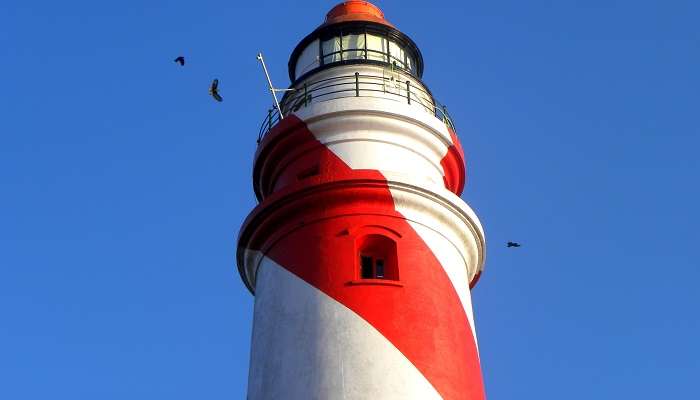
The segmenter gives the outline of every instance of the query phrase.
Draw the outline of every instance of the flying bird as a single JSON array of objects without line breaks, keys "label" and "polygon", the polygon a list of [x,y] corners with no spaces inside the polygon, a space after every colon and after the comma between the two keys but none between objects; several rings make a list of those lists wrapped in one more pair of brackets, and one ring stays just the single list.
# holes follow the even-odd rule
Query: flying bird
[{"label": "flying bird", "polygon": [[185,64],[185,58],[183,56],[179,56],[173,61],[177,63],[178,63],[182,66],[186,65]]},{"label": "flying bird", "polygon": [[515,242],[509,242],[511,241],[507,242],[507,246],[508,248],[513,247],[521,247],[521,245],[520,244]]},{"label": "flying bird", "polygon": [[218,90],[218,83],[219,83],[218,79],[214,79],[211,84],[211,85],[209,89],[209,93],[213,98],[219,102],[223,101],[222,97],[219,95]]}]

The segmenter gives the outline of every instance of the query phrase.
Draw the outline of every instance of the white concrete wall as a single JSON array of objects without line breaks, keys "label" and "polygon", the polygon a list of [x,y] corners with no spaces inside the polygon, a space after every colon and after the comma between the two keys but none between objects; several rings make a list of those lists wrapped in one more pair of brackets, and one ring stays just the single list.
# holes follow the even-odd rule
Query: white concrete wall
[{"label": "white concrete wall", "polygon": [[[389,68],[373,65],[355,64],[357,65],[340,65],[315,73],[294,87],[296,91],[286,97],[295,99],[303,98],[303,90],[305,82],[312,97],[312,103],[353,96],[356,86],[354,73],[360,73],[359,81],[360,97],[380,98],[399,103],[408,105],[408,88],[405,82],[410,81],[411,102],[410,106],[414,112],[419,112],[435,116],[434,102],[427,89],[420,81],[408,74],[397,70],[393,71]],[[281,104],[285,111],[298,102],[284,99]]]},{"label": "white concrete wall", "polygon": [[444,187],[443,178],[445,174],[441,162],[453,144],[449,131],[443,122],[429,114],[416,111],[408,105],[384,99],[374,98],[351,97],[313,104],[296,112],[295,115],[304,121],[316,138],[353,169],[371,169],[383,172],[403,174],[414,177],[421,177],[427,181],[430,186]]},{"label": "white concrete wall", "polygon": [[[261,254],[248,250],[244,269],[249,281],[254,283],[256,294],[249,390],[249,399],[436,399],[441,397],[413,364],[370,324],[346,307],[300,279]],[[483,268],[485,242],[482,228],[474,212],[458,197],[444,188],[441,162],[453,144],[446,125],[419,105],[397,101],[395,96],[384,92],[372,97],[345,97],[313,102],[295,112],[316,138],[352,169],[379,170],[386,179],[397,209],[432,251],[446,272],[466,313],[476,342],[469,283]],[[381,73],[381,68],[366,66],[346,66],[315,74],[313,80],[332,75],[349,75],[359,68],[367,69],[363,73]]]},{"label": "white concrete wall", "polygon": [[251,400],[293,399],[306,400],[316,399],[321,400],[413,399],[428,400],[441,398],[432,386],[407,358],[371,325],[340,303],[305,282],[264,256],[258,270],[248,395]]}]

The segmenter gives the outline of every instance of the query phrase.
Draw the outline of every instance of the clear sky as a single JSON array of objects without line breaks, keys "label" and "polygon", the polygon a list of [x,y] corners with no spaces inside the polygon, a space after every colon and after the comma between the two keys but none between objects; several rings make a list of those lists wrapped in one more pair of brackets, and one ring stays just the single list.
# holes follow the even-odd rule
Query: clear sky
[{"label": "clear sky", "polygon": [[[271,101],[255,53],[263,50],[276,85],[287,86],[286,61],[295,44],[318,25],[335,1],[90,1],[4,0],[0,10],[0,375],[0,399],[242,399],[245,395],[253,300],[235,270],[235,245],[239,226],[255,203],[251,185],[251,165],[258,128]],[[487,236],[486,272],[472,294],[488,399],[697,399],[700,371],[699,206],[700,3],[680,0],[377,1],[389,20],[415,40],[425,56],[424,80],[439,101],[448,105],[468,157],[468,183],[463,197],[481,217]],[[215,103],[207,94],[208,83],[219,77],[224,103]],[[508,239],[522,242],[522,249],[505,249]],[[188,58],[184,69],[172,62],[180,54]]]}]

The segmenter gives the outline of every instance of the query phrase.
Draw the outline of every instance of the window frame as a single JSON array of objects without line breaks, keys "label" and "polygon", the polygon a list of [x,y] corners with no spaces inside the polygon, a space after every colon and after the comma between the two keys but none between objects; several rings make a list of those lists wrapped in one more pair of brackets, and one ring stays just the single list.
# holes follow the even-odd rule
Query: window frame
[{"label": "window frame", "polygon": [[355,279],[364,280],[376,280],[399,281],[400,277],[398,254],[398,242],[393,238],[383,233],[371,232],[355,237],[355,260],[353,264],[355,265]]},{"label": "window frame", "polygon": [[[362,251],[359,255],[360,265],[360,279],[378,279],[399,280],[397,279],[387,278],[385,273],[386,259],[384,258],[375,257],[371,255],[363,254]],[[365,262],[368,261],[369,265]]]},{"label": "window frame", "polygon": [[[334,27],[322,30],[309,36],[307,43],[292,55],[294,63],[294,74],[293,78],[295,82],[313,73],[334,65],[358,64],[362,63],[387,66],[391,67],[395,63],[395,68],[403,71],[419,79],[422,74],[422,58],[419,50],[410,39],[398,31],[387,27],[368,24],[353,24],[348,26]],[[296,77],[296,68],[300,55],[318,38],[318,66]],[[364,36],[363,46],[355,48],[344,48],[343,39],[350,35]],[[386,51],[377,50],[369,48],[368,37],[370,35],[381,38],[386,44]],[[339,50],[325,53],[323,43],[334,39],[339,41]],[[403,53],[401,58],[394,56],[391,51],[392,43]],[[372,58],[371,53],[379,55]]]}]

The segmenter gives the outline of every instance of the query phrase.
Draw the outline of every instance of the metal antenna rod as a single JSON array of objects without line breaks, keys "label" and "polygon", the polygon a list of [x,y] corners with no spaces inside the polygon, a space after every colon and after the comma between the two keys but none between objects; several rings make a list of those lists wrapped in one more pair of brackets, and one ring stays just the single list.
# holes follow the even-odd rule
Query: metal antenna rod
[{"label": "metal antenna rod", "polygon": [[276,96],[276,92],[279,91],[273,87],[266,65],[264,61],[262,53],[258,53],[257,58],[261,63],[266,77],[268,82],[269,89],[273,97],[275,105],[279,113],[280,119],[281,121],[284,117]]}]

